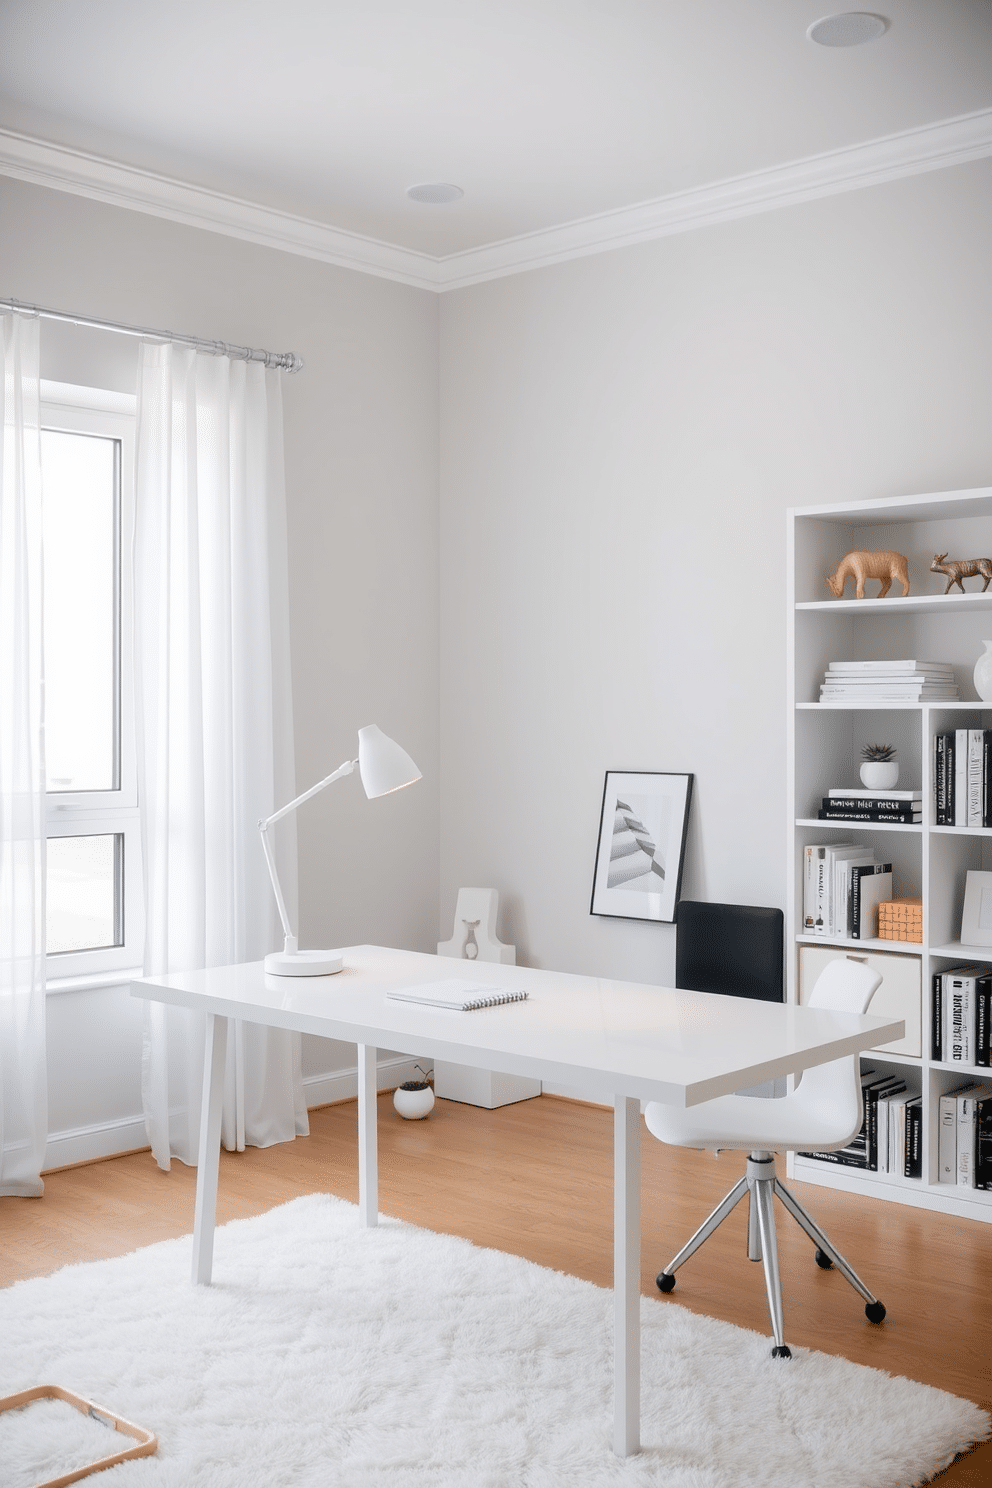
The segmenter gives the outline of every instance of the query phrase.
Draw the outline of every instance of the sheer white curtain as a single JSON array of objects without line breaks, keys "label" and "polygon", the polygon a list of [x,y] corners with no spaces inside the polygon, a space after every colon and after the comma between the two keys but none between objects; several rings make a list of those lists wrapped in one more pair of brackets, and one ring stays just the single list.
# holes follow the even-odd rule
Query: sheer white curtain
[{"label": "sheer white curtain", "polygon": [[[173,346],[141,345],[136,430],[135,613],[136,719],[146,917],[145,974],[160,974],[259,959],[278,943],[276,912],[256,822],[294,795],[280,374]],[[222,1138],[226,1147],[266,1146],[308,1131],[297,1034],[238,1026],[229,1058]],[[203,1016],[147,1003],[142,1078],[146,1126],[154,1156],[167,1169],[171,1155],[195,1164],[198,1143],[204,1026]],[[280,869],[295,892],[295,838],[291,831],[282,836]]]},{"label": "sheer white curtain", "polygon": [[39,1196],[43,1191],[41,1175],[47,1138],[47,1085],[45,1027],[45,944],[44,933],[45,785],[43,722],[42,504],[39,411],[39,320],[6,313],[2,318],[4,369],[0,503],[0,1195]]}]

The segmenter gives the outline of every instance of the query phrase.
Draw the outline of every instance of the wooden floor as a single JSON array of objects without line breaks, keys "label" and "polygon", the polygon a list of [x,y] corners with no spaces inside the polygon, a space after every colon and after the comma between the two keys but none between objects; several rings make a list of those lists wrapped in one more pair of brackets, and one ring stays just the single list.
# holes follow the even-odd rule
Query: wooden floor
[{"label": "wooden floor", "polygon": [[[428,1121],[405,1122],[394,1113],[389,1095],[379,1099],[380,1210],[430,1229],[447,1231],[607,1286],[612,1280],[612,1114],[607,1110],[547,1096],[492,1112],[439,1100]],[[837,1273],[817,1269],[809,1242],[780,1208],[777,1215],[788,1340],[947,1389],[992,1409],[992,1229],[984,1225],[796,1183],[797,1193],[889,1310],[881,1327],[866,1322],[862,1302]],[[176,1163],[167,1175],[143,1152],[46,1175],[44,1199],[0,1199],[0,1285],[55,1270],[70,1262],[113,1256],[192,1229],[195,1171]],[[256,1214],[303,1193],[320,1190],[357,1200],[357,1106],[348,1102],[311,1112],[311,1136],[293,1143],[221,1156],[218,1222]],[[656,1297],[654,1277],[743,1170],[741,1155],[694,1153],[664,1147],[643,1133],[643,1292]],[[743,1205],[680,1273],[674,1298],[687,1308],[767,1333],[769,1328],[761,1266],[746,1262]],[[992,1443],[960,1458],[935,1481],[943,1488],[991,1488]]]}]

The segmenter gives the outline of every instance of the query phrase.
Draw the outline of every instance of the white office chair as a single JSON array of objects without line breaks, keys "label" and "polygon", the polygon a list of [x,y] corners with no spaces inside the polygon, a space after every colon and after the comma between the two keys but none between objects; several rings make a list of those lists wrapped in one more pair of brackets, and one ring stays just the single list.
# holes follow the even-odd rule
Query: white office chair
[{"label": "white office chair", "polygon": [[[692,1148],[745,1150],[749,1153],[746,1173],[657,1278],[658,1288],[666,1294],[674,1289],[676,1271],[709,1237],[745,1196],[749,1195],[748,1258],[763,1261],[774,1340],[773,1357],[791,1358],[791,1352],[784,1342],[782,1299],[772,1198],[776,1196],[817,1246],[816,1262],[826,1270],[833,1264],[866,1301],[866,1317],[875,1324],[883,1321],[885,1310],[774,1171],[776,1151],[835,1150],[845,1146],[859,1131],[864,1117],[859,1061],[856,1056],[807,1069],[793,1092],[779,1099],[758,1100],[734,1093],[688,1109],[652,1102],[646,1107],[645,1121],[652,1134],[668,1144]],[[825,966],[808,1000],[809,1006],[864,1014],[882,978],[861,961],[841,957]]]}]

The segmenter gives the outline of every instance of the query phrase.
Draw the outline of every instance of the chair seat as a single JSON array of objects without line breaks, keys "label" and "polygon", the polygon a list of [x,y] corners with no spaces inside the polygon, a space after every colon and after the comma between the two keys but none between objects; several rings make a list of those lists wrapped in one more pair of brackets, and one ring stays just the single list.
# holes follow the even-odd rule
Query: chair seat
[{"label": "chair seat", "polygon": [[779,1099],[763,1099],[731,1094],[685,1109],[657,1102],[649,1103],[645,1111],[645,1123],[654,1136],[667,1144],[693,1148],[756,1151],[834,1150],[845,1146],[856,1135],[861,1123],[861,1112],[846,1102],[841,1108],[817,1091],[804,1091],[804,1082],[793,1092]]}]

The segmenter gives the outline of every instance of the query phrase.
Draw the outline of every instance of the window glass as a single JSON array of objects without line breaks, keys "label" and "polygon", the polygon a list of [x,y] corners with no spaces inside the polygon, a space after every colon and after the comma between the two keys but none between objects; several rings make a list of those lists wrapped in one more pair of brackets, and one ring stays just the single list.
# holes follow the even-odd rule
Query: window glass
[{"label": "window glass", "polygon": [[123,837],[120,833],[77,836],[51,836],[47,843],[46,910],[46,950],[49,955],[117,946],[123,944],[121,906],[123,858]]},{"label": "window glass", "polygon": [[45,429],[42,433],[44,510],[45,714],[47,788],[49,792],[116,790],[119,776],[118,751],[118,490],[119,444],[115,439]]}]

